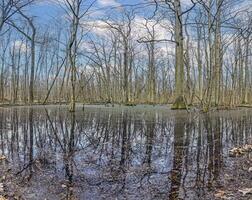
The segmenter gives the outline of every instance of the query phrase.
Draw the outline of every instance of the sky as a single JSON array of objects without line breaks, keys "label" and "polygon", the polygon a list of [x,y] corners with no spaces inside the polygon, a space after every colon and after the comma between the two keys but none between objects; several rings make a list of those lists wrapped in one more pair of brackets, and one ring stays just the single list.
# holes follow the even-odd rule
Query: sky
[{"label": "sky", "polygon": [[[31,15],[35,16],[39,23],[44,23],[45,25],[50,22],[53,18],[56,18],[61,16],[65,13],[64,12],[60,6],[58,1],[65,1],[63,0],[39,0],[39,3],[37,3],[31,7],[27,8],[29,13],[31,13]],[[94,17],[98,17],[104,15],[106,11],[110,10],[112,8],[118,7],[122,5],[134,5],[138,3],[142,3],[146,1],[144,0],[96,0],[96,2],[92,8],[92,14]],[[88,5],[93,1],[89,0],[85,0],[85,1],[84,5]]]},{"label": "sky", "polygon": [[[88,19],[91,27],[96,26],[96,28],[92,28],[92,32],[100,36],[105,36],[104,33],[106,34],[107,30],[103,28],[99,28],[99,26],[102,27],[102,19],[103,19],[110,14],[116,12],[116,8],[125,5],[135,5],[141,3],[145,3],[149,0],[97,0],[91,9],[91,14]],[[28,13],[33,16],[35,16],[35,22],[40,25],[41,28],[46,27],[51,24],[53,26],[55,19],[59,20],[64,23],[65,12],[60,5],[64,0],[37,0],[39,2],[32,6],[26,8]],[[143,25],[145,22],[143,17],[143,13],[147,13],[152,15],[154,9],[154,5],[149,11],[148,8],[140,9],[135,18],[134,27],[135,28],[134,35],[137,39],[142,38],[145,34],[146,30]],[[158,34],[157,39],[171,39],[169,32],[162,26],[158,25],[155,29],[158,30],[157,33]],[[240,8],[246,7],[251,8],[248,4],[252,4],[252,0],[236,0],[244,3],[236,5]],[[191,6],[190,0],[181,0],[184,10],[186,6]],[[84,0],[84,5],[89,5],[94,0]],[[169,27],[169,23],[166,23],[165,27]],[[163,42],[162,47],[167,48],[163,45],[167,45]]]},{"label": "sky", "polygon": [[[59,2],[63,2],[65,0],[37,0],[38,3],[31,7],[29,7],[25,8],[30,10],[27,12],[32,14],[30,15],[36,16],[36,20],[41,24],[41,23],[45,25],[49,23],[53,18],[57,18],[63,16],[64,12],[62,8],[60,8],[59,3]],[[118,7],[122,5],[133,5],[141,3],[145,3],[149,0],[96,0],[96,2],[92,8],[93,12],[92,13],[93,17],[97,17],[97,18],[105,16],[106,10],[107,12],[112,9],[110,8]],[[249,2],[252,3],[252,0],[242,0],[243,2],[243,6],[239,4],[240,7],[248,7]],[[182,5],[186,6],[190,6],[192,1],[188,0],[180,0],[182,1]],[[89,5],[90,3],[94,1],[95,0],[84,0],[84,4],[85,4]]]},{"label": "sky", "polygon": [[[91,23],[89,27],[93,27],[91,31],[92,36],[99,42],[99,38],[105,41],[111,37],[110,33],[107,29],[102,26],[102,19],[109,15],[114,8],[113,12],[120,11],[120,9],[114,9],[124,5],[135,5],[140,3],[144,3],[148,0],[97,0],[92,9],[92,15],[87,21]],[[63,0],[36,0],[40,2],[32,6],[26,8],[28,14],[35,17],[36,26],[42,29],[48,25],[55,26],[55,18],[62,18],[66,15],[64,11],[57,1],[65,1]],[[142,14],[144,12],[145,14],[152,15],[154,9],[154,5],[150,11],[148,8],[144,8],[139,9],[134,21],[133,29],[132,33],[134,41],[136,41],[146,36],[146,27],[144,27],[145,21]],[[171,25],[170,20],[166,19],[162,20],[162,24],[155,26],[156,34],[156,38],[161,40],[166,39],[175,39],[170,36],[172,35],[167,28]],[[157,48],[159,51],[164,53],[168,55],[174,55],[175,48],[174,47],[174,43],[158,43]],[[83,40],[79,49],[88,51],[93,48],[90,44],[90,40]],[[236,5],[240,8],[252,8],[251,4],[252,0],[244,0],[242,4]],[[190,6],[190,0],[182,0],[183,5],[185,10],[185,6]],[[12,45],[19,46],[25,45],[18,39]],[[195,49],[197,46],[195,42],[191,41],[190,46]],[[83,0],[89,5],[92,0]],[[147,51],[140,51],[144,57]],[[150,26],[152,26],[152,22],[150,22]],[[236,10],[238,8],[232,8]],[[54,31],[51,28],[50,31]],[[227,33],[226,36],[230,36]],[[22,48],[25,50],[25,46]],[[101,28],[99,28],[99,24]],[[170,58],[173,59],[173,57]]]}]

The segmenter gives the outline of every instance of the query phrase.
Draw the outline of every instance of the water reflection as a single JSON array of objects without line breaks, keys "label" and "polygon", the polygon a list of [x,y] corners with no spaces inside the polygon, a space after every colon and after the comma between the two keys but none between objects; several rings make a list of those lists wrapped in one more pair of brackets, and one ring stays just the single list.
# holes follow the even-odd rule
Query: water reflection
[{"label": "water reflection", "polygon": [[160,110],[141,109],[136,111],[129,109],[86,108],[83,113],[81,109],[74,114],[69,112],[63,107],[13,108],[0,110],[0,155],[5,155],[8,159],[8,163],[1,163],[1,168],[11,168],[23,190],[23,195],[28,199],[36,198],[31,195],[37,194],[36,199],[168,199],[204,199],[205,192],[212,188],[213,184],[217,184],[224,167],[232,164],[227,155],[229,148],[236,145],[245,144],[251,137],[251,127],[252,114],[245,112],[211,116],[167,112]]}]

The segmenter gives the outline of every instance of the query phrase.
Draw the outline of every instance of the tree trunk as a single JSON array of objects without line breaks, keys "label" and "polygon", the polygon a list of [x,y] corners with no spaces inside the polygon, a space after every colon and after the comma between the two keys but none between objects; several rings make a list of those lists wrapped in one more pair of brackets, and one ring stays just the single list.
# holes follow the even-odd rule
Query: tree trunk
[{"label": "tree trunk", "polygon": [[244,87],[243,91],[244,90],[242,103],[247,104],[248,102],[248,94],[249,78],[249,43],[250,39],[248,36],[245,41],[245,59],[244,63],[245,67],[245,74]]},{"label": "tree trunk", "polygon": [[184,97],[184,68],[183,49],[183,34],[182,17],[181,4],[180,0],[176,0],[174,1],[175,11],[175,34],[176,48],[175,75],[175,97],[176,99],[172,107],[172,109],[186,109],[186,103]]},{"label": "tree trunk", "polygon": [[197,56],[198,72],[198,82],[199,98],[201,102],[203,98],[203,84],[202,67],[201,46],[202,33],[201,32],[201,27],[197,27],[197,34],[198,38],[197,45]]},{"label": "tree trunk", "polygon": [[218,7],[217,15],[216,20],[215,40],[215,63],[214,76],[215,82],[214,80],[215,89],[214,87],[215,94],[214,92],[215,101],[215,105],[218,106],[220,102],[220,98],[221,72],[222,71],[221,66],[221,29],[220,25],[221,9],[221,2],[220,0],[216,0],[216,3]]},{"label": "tree trunk", "polygon": [[124,103],[126,103],[126,105],[129,101],[129,94],[128,79],[129,72],[128,71],[128,58],[129,60],[128,55],[128,47],[127,40],[125,39],[123,39],[127,41],[124,41],[124,59],[123,57],[124,61],[123,59],[124,71],[124,79],[123,83],[124,93]]}]

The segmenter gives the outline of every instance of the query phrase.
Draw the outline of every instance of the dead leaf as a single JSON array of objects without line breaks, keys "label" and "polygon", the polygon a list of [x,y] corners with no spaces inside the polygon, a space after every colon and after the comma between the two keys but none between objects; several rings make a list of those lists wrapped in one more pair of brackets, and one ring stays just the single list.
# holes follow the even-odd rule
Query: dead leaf
[{"label": "dead leaf", "polygon": [[252,145],[248,145],[246,144],[243,148],[244,150],[250,152],[248,151],[252,151]]},{"label": "dead leaf", "polygon": [[4,188],[3,183],[0,183],[0,192],[4,192]]},{"label": "dead leaf", "polygon": [[6,158],[6,156],[2,155],[0,156],[0,160],[5,160]]},{"label": "dead leaf", "polygon": [[215,194],[214,195],[216,198],[225,199],[227,198],[225,194],[226,194],[225,191],[221,190],[220,190]]},{"label": "dead leaf", "polygon": [[251,167],[247,170],[250,172],[252,172],[252,167]]},{"label": "dead leaf", "polygon": [[230,150],[229,152],[229,156],[233,157],[240,156],[241,156],[248,152],[252,151],[252,145],[249,145],[247,144],[242,147],[236,147]]},{"label": "dead leaf", "polygon": [[244,196],[248,194],[252,194],[252,188],[244,188],[246,189],[237,190],[242,193],[243,197]]},{"label": "dead leaf", "polygon": [[0,200],[8,200],[6,198],[1,195],[0,196]]}]

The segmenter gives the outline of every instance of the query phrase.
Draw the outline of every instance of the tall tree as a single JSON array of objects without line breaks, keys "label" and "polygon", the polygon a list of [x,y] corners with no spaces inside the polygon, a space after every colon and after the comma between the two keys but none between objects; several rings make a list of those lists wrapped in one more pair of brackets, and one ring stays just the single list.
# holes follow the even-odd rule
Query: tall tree
[{"label": "tall tree", "polygon": [[84,0],[64,0],[63,2],[64,4],[65,10],[70,21],[70,36],[68,42],[67,56],[70,64],[70,70],[71,90],[71,95],[69,111],[71,112],[75,112],[76,100],[76,78],[77,74],[76,69],[77,71],[76,64],[77,60],[78,36],[78,31],[80,27],[80,20],[84,17],[95,2],[95,0],[87,7],[83,9],[84,5]]},{"label": "tall tree", "polygon": [[131,47],[132,37],[132,24],[135,17],[135,14],[133,10],[129,11],[125,10],[122,15],[122,19],[118,22],[114,21],[111,22],[107,20],[105,23],[120,36],[120,43],[121,41],[123,55],[122,56],[123,61],[122,62],[122,74],[120,75],[123,75],[122,81],[123,89],[123,98],[124,96],[123,102],[126,104],[130,102],[130,83],[129,85],[130,79],[130,72],[132,71],[131,67],[132,61],[132,51]]},{"label": "tall tree", "polygon": [[188,9],[182,12],[182,9],[181,0],[167,0],[165,1],[168,6],[170,10],[172,10],[175,16],[175,28],[174,26],[175,38],[176,47],[175,54],[175,101],[172,107],[174,109],[185,109],[186,107],[186,101],[184,95],[184,72],[185,74],[184,67],[184,47],[183,40],[184,42],[183,27],[183,15],[187,13],[193,9],[197,3],[192,0],[191,0],[192,6]]},{"label": "tall tree", "polygon": [[36,29],[33,18],[26,15],[23,11],[19,9],[18,12],[22,18],[24,18],[28,24],[31,30],[31,33],[26,33],[24,29],[20,28],[14,21],[9,22],[10,25],[12,26],[19,32],[23,35],[30,41],[31,53],[31,60],[30,73],[29,92],[29,102],[31,105],[34,101],[34,83],[35,65],[35,55],[36,51],[35,49]]}]

